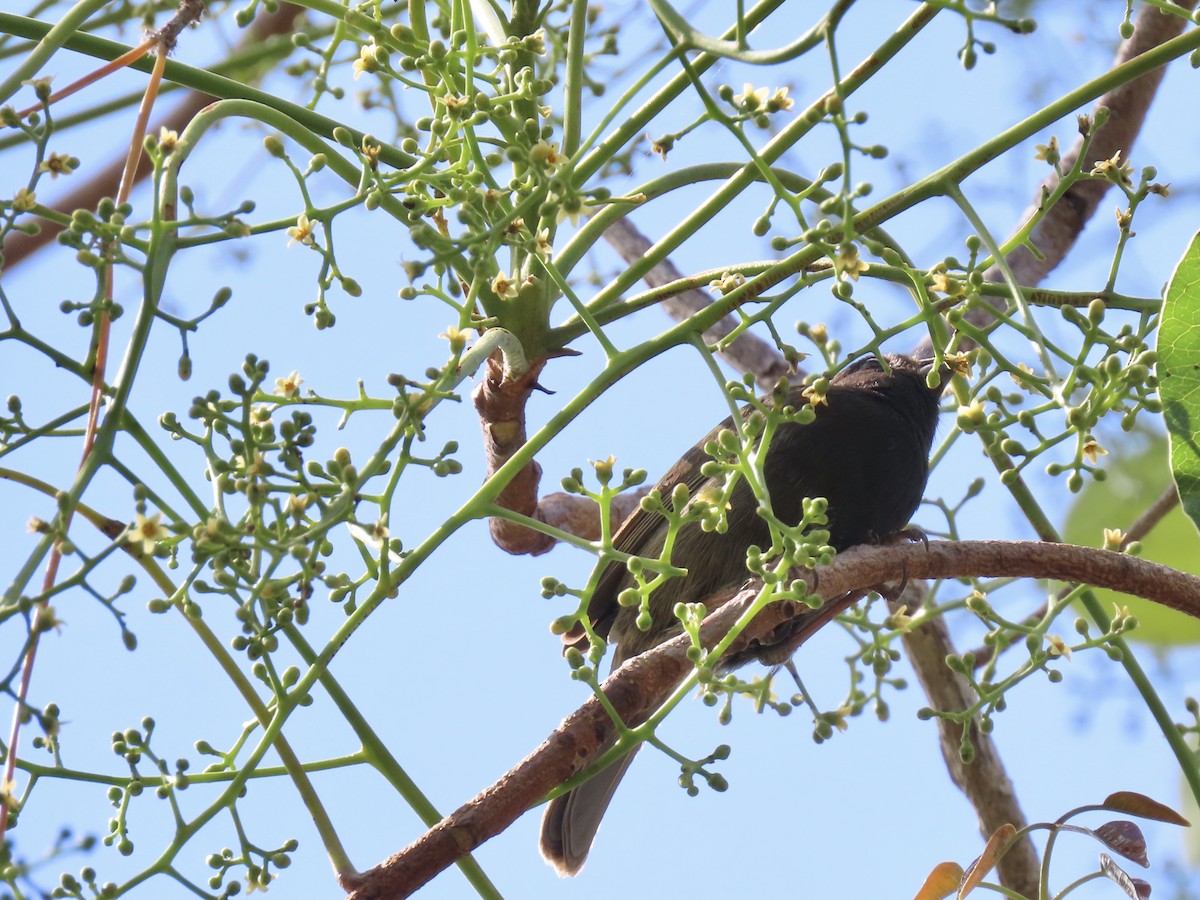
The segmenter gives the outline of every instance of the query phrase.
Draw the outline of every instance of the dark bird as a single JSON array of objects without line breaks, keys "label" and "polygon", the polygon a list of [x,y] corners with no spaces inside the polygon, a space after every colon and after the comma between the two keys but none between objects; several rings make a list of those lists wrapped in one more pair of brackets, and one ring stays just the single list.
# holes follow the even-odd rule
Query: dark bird
[{"label": "dark bird", "polygon": [[[905,528],[921,501],[928,475],[928,456],[936,428],[941,385],[931,389],[925,382],[931,366],[901,355],[887,355],[885,367],[875,356],[862,358],[832,377],[823,403],[814,404],[815,418],[807,424],[781,422],[769,445],[763,471],[772,511],[779,520],[793,527],[801,521],[804,498],[824,497],[828,502],[828,544],[837,551],[890,538]],[[616,644],[612,668],[681,632],[673,610],[678,602],[698,601],[747,579],[746,556],[749,546],[769,547],[769,528],[745,479],[738,480],[727,509],[728,530],[705,532],[695,520],[678,530],[670,561],[688,574],[667,580],[650,595],[650,629],[637,628],[638,606],[624,607],[616,601],[622,591],[636,584],[624,564],[614,562],[606,566],[587,610],[597,633]],[[548,805],[542,822],[541,853],[560,875],[574,875],[582,868],[604,812],[632,757],[632,752]],[[733,425],[730,417],[681,457],[656,486],[666,504],[677,484],[687,485],[691,498],[716,488],[716,482],[700,470],[710,458],[703,447]],[[615,550],[652,559],[660,556],[668,529],[664,516],[640,509],[626,520],[613,539]],[[729,662],[730,668],[755,658],[771,664],[784,662],[792,647],[780,658],[780,646],[787,646],[786,635],[769,647],[761,647]],[[792,387],[785,402],[799,409],[808,402],[801,387]]]}]

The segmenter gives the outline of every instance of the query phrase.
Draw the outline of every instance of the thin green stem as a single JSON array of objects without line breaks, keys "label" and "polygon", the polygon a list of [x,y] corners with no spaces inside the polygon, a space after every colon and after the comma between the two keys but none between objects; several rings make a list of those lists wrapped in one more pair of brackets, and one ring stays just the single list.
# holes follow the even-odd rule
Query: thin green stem
[{"label": "thin green stem", "polygon": [[[690,80],[686,73],[680,73],[638,108],[635,112],[583,157],[573,171],[577,184],[584,184],[610,161],[617,151],[624,147],[642,131],[687,88]],[[759,25],[783,4],[785,0],[763,0],[751,9],[744,19],[745,27],[752,28]],[[702,54],[691,63],[696,71],[703,73],[718,63],[719,57],[709,54]],[[646,77],[630,88],[621,98],[615,108],[619,109],[633,100],[636,94],[649,79],[650,72]],[[676,57],[673,51],[652,68],[656,73]],[[727,38],[735,36],[738,26],[737,22],[724,33]],[[601,124],[600,128],[607,127],[611,114]],[[594,141],[594,134],[584,145],[589,147]]]},{"label": "thin green stem", "polygon": [[[326,668],[320,676],[319,682],[364,746],[360,757],[380,771],[427,827],[432,827],[444,818],[395,758],[385,743],[374,731],[333,675]],[[457,865],[480,897],[499,900],[500,894],[472,855],[468,854],[457,860]],[[317,655],[295,623],[286,623],[282,629],[307,664],[314,661]]]},{"label": "thin green stem", "polygon": [[588,0],[572,0],[564,80],[563,101],[563,153],[571,158],[580,147],[582,114],[582,94],[584,82],[584,46],[587,30]]},{"label": "thin green stem", "polygon": [[[365,133],[277,96],[205,70],[168,60],[165,73],[167,80],[222,99],[254,101],[281,114],[312,134],[332,139],[335,129],[345,130],[354,146],[360,146]],[[114,59],[131,49],[125,45],[83,33],[73,32],[65,39],[60,32],[66,18],[53,26],[46,23],[7,13],[0,13],[0,31],[32,39],[41,39],[40,47],[52,39],[65,49],[106,60]],[[381,141],[380,161],[397,169],[407,169],[419,162],[417,158]],[[0,103],[20,86],[22,77],[5,93],[11,78],[0,83]],[[149,72],[153,67],[153,57],[147,57],[130,65],[135,70]],[[104,5],[105,0],[87,0],[78,6],[98,7]],[[305,0],[300,4],[312,8],[318,5],[311,0]],[[29,66],[28,58],[18,70],[24,72]],[[322,4],[331,6],[345,14],[343,7],[332,4]]]},{"label": "thin green stem", "polygon": [[[0,12],[0,31],[38,41],[36,45],[0,84],[0,103],[6,102],[28,81],[36,78],[38,73],[60,49],[69,45],[82,28],[88,18],[108,5],[107,0],[80,0],[53,25],[37,23],[41,27],[28,31],[23,23],[33,22],[23,17]],[[115,58],[119,53],[108,58]]]},{"label": "thin green stem", "polygon": [[746,28],[742,11],[739,6],[737,21],[733,27],[736,41],[714,39],[694,29],[683,15],[679,13],[665,0],[650,0],[650,6],[665,28],[682,44],[689,48],[701,50],[715,58],[727,58],[751,65],[770,65],[789,61],[798,57],[821,44],[829,28],[829,23],[838,19],[853,5],[854,0],[838,0],[824,17],[804,34],[789,44],[773,50],[751,50],[746,47],[745,40]]}]

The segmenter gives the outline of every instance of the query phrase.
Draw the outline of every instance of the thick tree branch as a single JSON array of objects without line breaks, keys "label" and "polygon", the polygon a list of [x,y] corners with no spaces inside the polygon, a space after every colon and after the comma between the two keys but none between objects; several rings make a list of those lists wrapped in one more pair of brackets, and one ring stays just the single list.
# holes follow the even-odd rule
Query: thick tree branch
[{"label": "thick tree branch", "polygon": [[[1006,258],[1020,284],[1037,285],[1065,258],[1111,186],[1108,181],[1098,180],[1078,181],[1035,228],[1030,238],[1044,257],[1040,259],[1023,246]],[[1164,66],[1118,87],[1099,98],[1093,109],[1108,108],[1109,118],[1093,137],[1085,164],[1113,157],[1118,151],[1128,159],[1165,72]],[[1113,62],[1114,68],[1179,35],[1187,23],[1186,17],[1164,13],[1148,4],[1141,6],[1136,17],[1134,36],[1121,44]],[[1064,172],[1073,166],[1083,148],[1082,136],[1063,154],[1061,164]],[[1038,211],[1042,193],[1040,188],[1021,220],[1026,221]],[[1059,179],[1055,173],[1043,184],[1050,191],[1056,189]],[[987,274],[988,281],[1000,281],[1002,276],[997,268]],[[1192,8],[1196,0],[1176,3],[1181,7]]]},{"label": "thick tree branch", "polygon": [[[1109,182],[1099,178],[1077,182],[1034,228],[1029,240],[1040,251],[1040,258],[1022,245],[1005,259],[1019,285],[1036,286],[1065,259],[1111,186]],[[1119,150],[1124,159],[1128,159],[1165,72],[1165,67],[1160,67],[1101,96],[1093,106],[1093,114],[1102,107],[1109,111],[1108,121],[1093,136],[1089,150],[1092,162],[1112,158]],[[1114,68],[1179,35],[1187,23],[1186,17],[1164,13],[1148,4],[1139,7],[1133,37],[1121,43],[1113,62]],[[1040,211],[1044,196],[1056,189],[1060,181],[1058,174],[1053,172],[1034,193],[1032,201],[1018,221],[1024,223]],[[1061,156],[1061,169],[1069,171],[1083,150],[1084,140],[1081,135]],[[986,307],[981,304],[967,313],[968,321],[979,327],[985,327],[992,319]],[[1004,276],[998,266],[993,266],[984,276],[990,282],[1001,282]],[[928,355],[932,349],[931,339],[925,338],[914,353],[919,356]],[[1193,9],[1197,0],[1176,0],[1182,9]],[[1003,297],[988,297],[990,303],[1003,304]]]},{"label": "thick tree branch", "polygon": [[[840,554],[831,565],[818,569],[820,594],[833,597],[896,580],[906,573],[910,578],[1029,577],[1081,582],[1141,596],[1200,618],[1200,578],[1117,552],[1043,542],[935,542],[875,547],[857,547]],[[614,733],[613,721],[594,697],[569,716],[541,746],[491,786],[399,853],[364,875],[350,896],[353,900],[393,900],[410,895],[446,867],[510,825],[522,813],[540,803],[549,791],[585,768]],[[601,686],[617,713],[625,720],[658,706],[693,669],[686,656],[691,640],[684,634],[626,662]],[[738,641],[762,640],[783,623],[815,613],[800,603],[780,603],[767,607],[747,626]],[[700,639],[711,648],[743,614],[756,593],[753,587],[741,591],[707,618]]]},{"label": "thick tree branch", "polygon": [[[976,754],[972,765],[963,765],[958,750],[962,739],[957,725],[943,720],[939,724],[944,755],[952,777],[976,809],[985,836],[1007,821],[1021,827],[1026,822],[992,740],[986,735],[972,733]],[[1099,205],[1108,185],[1097,180],[1079,183],[1039,225],[1031,239],[1045,256],[1040,260],[1023,247],[1009,259],[1019,283],[1036,284],[1063,259]],[[904,639],[908,655],[933,707],[953,712],[968,708],[975,702],[968,682],[946,670],[944,659],[955,650],[944,622],[937,617]],[[1092,152],[1097,159],[1112,157],[1118,149],[1128,155],[1163,74],[1160,69],[1101,98],[1097,105],[1109,108],[1110,120],[1093,139]],[[536,502],[537,471],[522,483],[528,513],[578,534],[594,535],[596,518],[593,504],[581,505],[578,498],[555,494]],[[775,348],[751,335],[744,335],[725,352],[726,360],[740,370],[752,372],[761,386],[768,386],[789,370]],[[1114,64],[1119,64],[1180,33],[1183,20],[1144,6],[1139,12],[1134,38],[1123,45]],[[1028,840],[1008,854],[1000,864],[1000,877],[1005,886],[1027,895],[1036,888],[1037,856]],[[650,243],[626,220],[609,227],[605,237],[628,262],[641,258]],[[703,292],[694,291],[664,300],[664,308],[679,321],[711,302]],[[654,287],[678,279],[681,275],[667,262],[653,270],[646,280]],[[516,550],[497,539],[510,552],[545,552],[553,543],[536,535],[525,550]],[[714,342],[728,334],[735,322],[727,320],[705,337]],[[556,774],[543,773],[542,793],[563,780]],[[1064,157],[1064,166],[1070,166],[1081,150],[1081,140]],[[502,525],[500,530],[532,535],[526,528]],[[931,348],[923,344],[916,353],[924,356]],[[1056,175],[1047,183],[1051,191],[1057,181]],[[988,276],[998,281],[998,270]]]},{"label": "thick tree branch", "polygon": [[[962,726],[951,720],[939,718],[937,724],[940,748],[950,777],[964,794],[975,811],[981,833],[986,839],[1003,825],[1010,824],[1019,829],[1028,823],[994,740],[971,722],[969,738],[974,749],[973,761],[964,764],[961,756]],[[950,670],[944,662],[949,655],[958,655],[944,618],[937,615],[902,636],[906,656],[932,708],[942,711],[960,712],[971,708],[979,699],[966,678]],[[997,873],[1003,885],[1025,897],[1036,897],[1038,888],[1039,858],[1031,840],[1027,837],[1015,843],[997,863]],[[918,605],[929,589],[923,581],[909,585]]]},{"label": "thick tree branch", "polygon": [[[1171,483],[1150,506],[1130,527],[1121,540],[1120,549],[1125,549],[1131,543],[1142,540],[1173,509],[1179,504],[1179,495],[1174,483]],[[1012,641],[979,646],[973,652],[975,659],[974,669],[977,671],[987,665],[996,654],[1005,650],[1011,645]],[[1049,607],[1048,601],[1023,619],[1022,624],[1028,626],[1035,626],[1045,615]],[[1072,589],[1068,587],[1058,591],[1057,599],[1062,600]]]},{"label": "thick tree branch", "polygon": [[[981,833],[986,837],[1006,821],[1020,828],[1026,822],[990,737],[979,735],[974,762],[964,765],[958,751],[961,734],[957,724],[941,719],[939,729],[943,754],[952,779],[965,792],[979,817]],[[1106,181],[1090,180],[1077,183],[1036,226],[1030,238],[1042,255],[1040,259],[1023,245],[1006,258],[1018,283],[1035,286],[1066,257],[1110,186]],[[938,617],[904,638],[906,653],[933,706],[946,710],[965,710],[975,703],[967,680],[948,671],[943,660],[955,650],[945,621]],[[1165,71],[1162,67],[1099,98],[1094,108],[1107,107],[1110,119],[1094,136],[1089,151],[1095,160],[1111,158],[1118,150],[1128,157]],[[1184,17],[1168,15],[1146,4],[1139,9],[1133,37],[1121,45],[1112,65],[1117,66],[1178,35],[1186,24]],[[1038,872],[1037,856],[1027,838],[1002,859],[998,867],[1002,884],[1024,896],[1036,896]],[[1038,212],[1044,193],[1056,189],[1059,176],[1053,173],[1035,193],[1033,201],[1021,218],[1022,223]],[[1083,149],[1082,136],[1062,156],[1063,171],[1069,170]],[[982,328],[991,320],[985,305],[967,313],[969,321]],[[927,356],[933,349],[928,337],[917,346],[914,355]],[[984,275],[990,282],[1002,281],[1003,275],[996,265]],[[1196,0],[1186,0],[1178,5],[1191,9]]]},{"label": "thick tree branch", "polygon": [[[752,373],[760,390],[766,393],[773,389],[780,379],[795,375],[776,347],[750,332],[745,332],[718,354],[738,371]],[[652,244],[628,219],[622,218],[610,225],[604,232],[604,238],[628,264],[640,261]],[[712,298],[701,290],[688,290],[663,299],[661,305],[675,321],[682,321],[711,304]],[[683,276],[670,260],[665,260],[648,271],[643,279],[652,289],[680,280]],[[715,344],[726,337],[740,323],[732,316],[727,316],[703,334],[705,341]]]}]

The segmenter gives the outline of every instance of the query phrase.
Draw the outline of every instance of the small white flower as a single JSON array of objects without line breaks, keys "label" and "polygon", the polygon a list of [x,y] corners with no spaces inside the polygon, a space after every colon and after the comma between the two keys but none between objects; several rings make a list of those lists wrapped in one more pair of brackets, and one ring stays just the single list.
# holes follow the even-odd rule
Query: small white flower
[{"label": "small white flower", "polygon": [[146,555],[153,555],[158,541],[166,538],[170,535],[168,531],[161,523],[162,512],[158,512],[148,518],[139,512],[135,517],[135,521],[127,538],[130,543],[140,543],[142,553]]}]

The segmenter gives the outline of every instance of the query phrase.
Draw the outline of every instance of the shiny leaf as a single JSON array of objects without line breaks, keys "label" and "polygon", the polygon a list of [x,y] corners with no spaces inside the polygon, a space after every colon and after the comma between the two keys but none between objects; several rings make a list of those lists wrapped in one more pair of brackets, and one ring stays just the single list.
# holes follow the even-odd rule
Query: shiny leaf
[{"label": "shiny leaf", "polygon": [[1100,870],[1103,875],[1122,888],[1132,900],[1146,900],[1150,895],[1150,885],[1143,880],[1132,878],[1120,868],[1112,858],[1104,853],[1100,853]]},{"label": "shiny leaf", "polygon": [[1190,826],[1190,822],[1172,809],[1138,792],[1120,791],[1109,795],[1102,804],[1102,808],[1113,811],[1126,813],[1142,818],[1155,820],[1182,826]]},{"label": "shiny leaf", "polygon": [[962,880],[964,872],[959,864],[952,862],[941,862],[930,873],[914,900],[942,900],[957,890]]},{"label": "shiny leaf", "polygon": [[982,882],[984,878],[1008,849],[1017,831],[1013,824],[1005,824],[997,829],[991,836],[982,854],[967,867],[957,895],[958,900],[965,897]]},{"label": "shiny leaf", "polygon": [[1117,820],[1103,824],[1094,830],[1094,835],[1112,851],[1144,867],[1148,867],[1149,863],[1145,838],[1136,823],[1128,820]]}]

